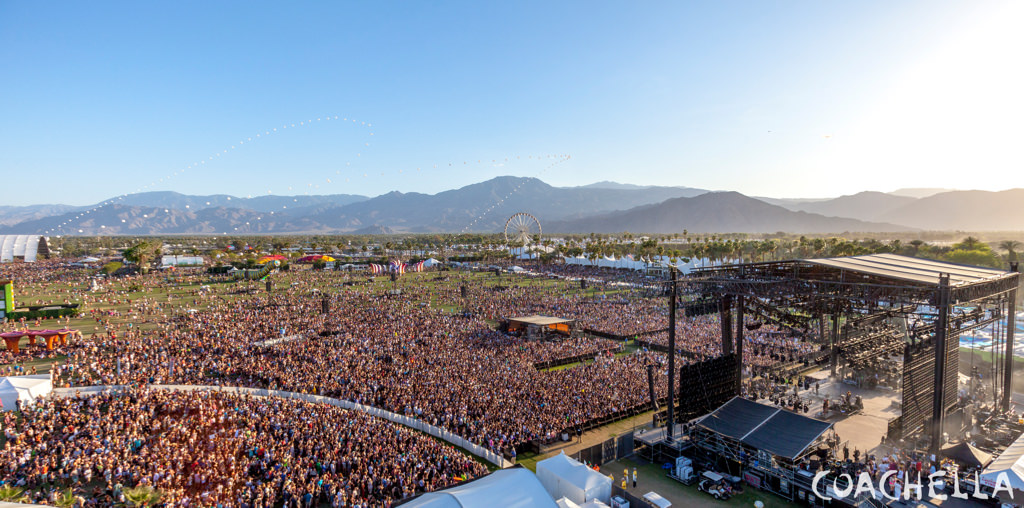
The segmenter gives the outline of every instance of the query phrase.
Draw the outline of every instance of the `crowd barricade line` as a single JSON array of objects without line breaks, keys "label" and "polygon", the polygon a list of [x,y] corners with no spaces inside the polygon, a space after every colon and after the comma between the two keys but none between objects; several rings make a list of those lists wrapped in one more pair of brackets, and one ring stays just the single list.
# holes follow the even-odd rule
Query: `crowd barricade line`
[{"label": "crowd barricade line", "polygon": [[[386,411],[376,407],[357,404],[351,401],[315,395],[284,391],[231,386],[191,385],[148,385],[148,388],[173,391],[224,391],[260,397],[273,397],[303,400],[307,402],[329,404],[375,416],[428,434],[450,444],[461,448],[501,468],[512,467],[511,463],[500,456],[481,446],[472,443],[456,435],[418,419]],[[91,395],[109,391],[122,391],[130,385],[96,385],[83,387],[55,388],[51,395],[59,397],[73,397],[78,393],[85,395]]]}]

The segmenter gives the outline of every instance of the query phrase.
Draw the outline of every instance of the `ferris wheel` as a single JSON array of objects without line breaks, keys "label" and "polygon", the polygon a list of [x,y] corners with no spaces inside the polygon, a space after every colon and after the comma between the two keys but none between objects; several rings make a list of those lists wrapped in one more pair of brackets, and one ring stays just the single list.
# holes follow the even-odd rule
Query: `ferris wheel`
[{"label": "ferris wheel", "polygon": [[509,246],[525,246],[534,242],[534,237],[541,235],[541,226],[538,219],[529,213],[520,212],[511,216],[506,222],[504,230],[504,234],[506,242]]}]

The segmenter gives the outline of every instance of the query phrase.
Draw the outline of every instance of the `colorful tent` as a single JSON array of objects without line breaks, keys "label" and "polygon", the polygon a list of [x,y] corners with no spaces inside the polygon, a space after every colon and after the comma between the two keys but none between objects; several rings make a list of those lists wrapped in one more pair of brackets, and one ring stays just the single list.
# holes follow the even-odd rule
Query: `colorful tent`
[{"label": "colorful tent", "polygon": [[287,257],[282,255],[272,255],[268,256],[260,257],[257,263],[260,264],[264,264],[268,262],[275,261],[283,261],[287,260]]},{"label": "colorful tent", "polygon": [[302,263],[313,263],[317,261],[332,262],[337,260],[331,256],[323,255],[309,255],[300,258],[295,262]]}]

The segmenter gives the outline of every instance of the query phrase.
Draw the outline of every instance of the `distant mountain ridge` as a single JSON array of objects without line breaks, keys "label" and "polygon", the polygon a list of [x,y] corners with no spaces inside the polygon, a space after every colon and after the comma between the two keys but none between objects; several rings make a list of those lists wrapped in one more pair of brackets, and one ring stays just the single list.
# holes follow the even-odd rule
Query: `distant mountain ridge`
[{"label": "distant mountain ridge", "polygon": [[537,216],[546,232],[611,232],[624,231],[662,233],[682,232],[790,232],[794,233],[891,232],[914,230],[964,230],[969,231],[1024,230],[1024,188],[998,192],[976,191],[949,191],[922,198],[877,192],[865,192],[828,199],[753,198],[734,192],[715,192],[689,187],[643,186],[604,181],[577,187],[555,187],[535,178],[505,176],[434,194],[391,192],[373,197],[352,194],[238,197],[221,194],[196,196],[167,191],[131,194],[99,208],[62,205],[0,206],[0,233],[35,233],[95,235],[341,233],[499,232],[511,214],[525,211]]},{"label": "distant mountain ridge", "polygon": [[548,228],[553,232],[585,232],[608,233],[627,231],[640,231],[650,233],[675,233],[684,230],[700,233],[724,232],[753,233],[770,233],[780,231],[796,233],[887,232],[909,231],[907,227],[891,224],[867,222],[854,219],[831,217],[800,211],[793,211],[752,198],[736,192],[715,192],[687,198],[675,198],[653,205],[646,205],[628,210],[570,221],[556,222]]}]

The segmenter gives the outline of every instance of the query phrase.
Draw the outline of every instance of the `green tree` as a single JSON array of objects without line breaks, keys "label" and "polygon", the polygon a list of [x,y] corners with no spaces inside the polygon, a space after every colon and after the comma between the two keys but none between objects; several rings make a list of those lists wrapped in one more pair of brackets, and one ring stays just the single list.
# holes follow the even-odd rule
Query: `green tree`
[{"label": "green tree", "polygon": [[1018,249],[1021,247],[1021,243],[1019,241],[1011,240],[1006,240],[999,243],[999,249],[1007,252],[1007,260],[1010,262],[1016,262],[1018,259],[1016,251]]},{"label": "green tree", "polygon": [[14,487],[10,485],[0,486],[0,501],[6,502],[19,503],[26,502],[30,499],[25,494],[25,489]]},{"label": "green tree", "polygon": [[128,506],[139,507],[147,507],[155,505],[160,501],[162,494],[151,486],[146,485],[137,487],[124,489],[123,493]]},{"label": "green tree", "polygon": [[155,258],[160,255],[162,247],[162,243],[158,241],[143,240],[137,243],[123,252],[123,255],[125,259],[138,265],[140,271],[144,273],[148,272],[150,265]]}]

